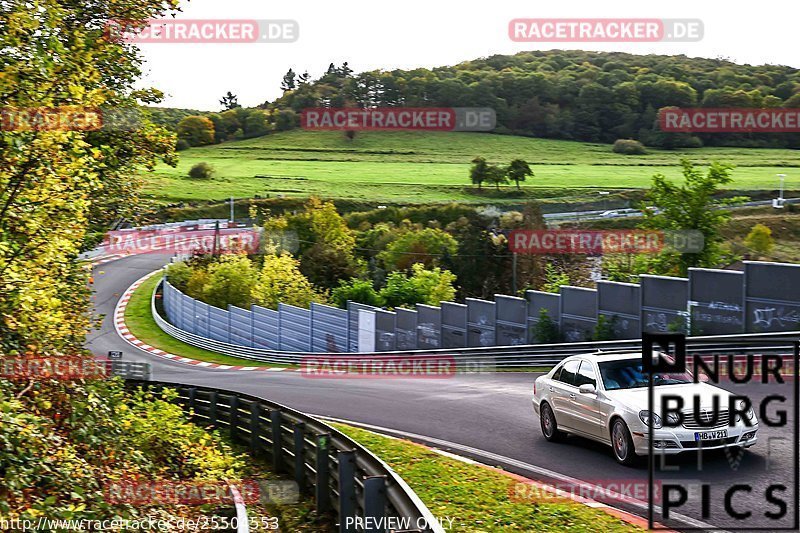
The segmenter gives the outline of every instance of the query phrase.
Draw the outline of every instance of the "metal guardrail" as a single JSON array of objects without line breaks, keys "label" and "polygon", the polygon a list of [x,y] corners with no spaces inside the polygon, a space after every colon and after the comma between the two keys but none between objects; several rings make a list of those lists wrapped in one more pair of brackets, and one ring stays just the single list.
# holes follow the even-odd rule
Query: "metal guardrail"
[{"label": "metal guardrail", "polygon": [[107,375],[117,376],[128,379],[147,381],[151,379],[151,365],[145,362],[110,360],[102,361],[106,366]]},{"label": "metal guardrail", "polygon": [[[489,361],[498,368],[517,368],[551,366],[571,355],[601,351],[613,351],[628,350],[641,353],[641,340],[593,341],[566,343],[423,350],[378,352],[372,353],[314,353],[277,351],[236,345],[203,337],[177,328],[158,313],[156,303],[157,286],[151,298],[151,308],[154,319],[160,328],[169,335],[190,345],[218,353],[254,361],[283,364],[300,364],[305,357],[332,357],[339,356],[351,358],[358,357],[371,358],[423,355],[438,355],[479,361]],[[789,332],[687,337],[687,341],[691,342],[695,353],[725,353],[746,351],[764,353],[778,351],[774,344],[769,346],[769,341],[782,340],[795,340],[800,338],[800,331]]]},{"label": "metal guardrail", "polygon": [[[145,387],[156,390],[171,389],[178,392],[177,401],[193,420],[229,432],[232,439],[245,443],[253,456],[268,457],[274,473],[290,474],[297,483],[302,494],[313,495],[318,513],[332,513],[337,517],[341,533],[378,531],[377,526],[389,519],[411,526],[405,532],[432,533],[445,533],[438,521],[414,492],[389,466],[354,440],[325,423],[288,407],[246,394],[218,389],[164,382],[127,379],[128,386]],[[361,518],[361,524],[372,524],[366,528],[356,528],[356,521],[347,522],[346,517]]]}]

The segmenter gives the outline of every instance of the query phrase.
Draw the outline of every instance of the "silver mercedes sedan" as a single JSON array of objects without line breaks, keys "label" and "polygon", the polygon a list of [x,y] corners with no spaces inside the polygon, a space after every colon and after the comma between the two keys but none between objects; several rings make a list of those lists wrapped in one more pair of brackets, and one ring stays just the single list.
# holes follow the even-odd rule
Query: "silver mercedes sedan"
[{"label": "silver mercedes sedan", "polygon": [[[695,379],[691,373],[653,373],[654,394],[653,413],[648,408],[648,374],[644,372],[641,353],[595,353],[567,357],[548,373],[537,378],[534,383],[533,408],[540,419],[543,436],[549,441],[558,441],[566,434],[572,434],[598,441],[611,446],[617,462],[628,465],[636,463],[637,458],[648,454],[649,425],[653,426],[653,448],[657,453],[676,454],[681,452],[736,447],[748,448],[757,442],[758,422],[755,412],[746,400],[738,398],[726,390]],[[675,407],[664,416],[660,406],[665,395]],[[680,407],[676,398],[683,399]]]}]

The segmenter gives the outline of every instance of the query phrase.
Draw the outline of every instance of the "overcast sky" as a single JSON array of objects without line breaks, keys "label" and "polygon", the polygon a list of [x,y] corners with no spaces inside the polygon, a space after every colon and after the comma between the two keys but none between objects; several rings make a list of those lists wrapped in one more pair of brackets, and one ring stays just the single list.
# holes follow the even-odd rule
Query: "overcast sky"
[{"label": "overcast sky", "polygon": [[[627,52],[639,54],[683,54],[693,57],[724,57],[740,63],[760,64],[769,63],[800,67],[796,26],[800,5],[797,0],[750,3],[674,0],[668,2],[563,0],[547,3],[535,0],[401,0],[394,2],[371,0],[315,0],[280,2],[273,0],[184,0],[179,19],[293,19],[299,23],[300,37],[295,43],[207,44],[154,43],[139,45],[146,59],[144,86],[156,86],[168,95],[162,106],[219,110],[218,100],[227,90],[239,95],[239,103],[249,107],[280,96],[280,80],[290,66],[298,73],[307,70],[316,79],[330,63],[348,62],[355,71],[441,66],[495,54],[511,54],[525,50],[563,48]],[[701,18],[705,29],[703,41],[683,43],[514,43],[508,37],[508,22],[515,18],[619,18]]]}]

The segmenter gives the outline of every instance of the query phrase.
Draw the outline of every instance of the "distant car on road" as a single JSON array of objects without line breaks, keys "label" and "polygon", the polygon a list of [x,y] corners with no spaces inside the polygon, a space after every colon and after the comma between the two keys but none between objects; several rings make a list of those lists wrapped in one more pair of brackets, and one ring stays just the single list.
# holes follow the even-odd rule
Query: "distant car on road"
[{"label": "distant car on road", "polygon": [[617,210],[608,210],[603,212],[600,216],[604,218],[614,218],[626,216],[624,214]]},{"label": "distant car on road", "polygon": [[[549,441],[558,441],[567,433],[591,439],[611,446],[617,461],[627,465],[635,463],[638,457],[648,455],[648,425],[653,423],[654,435],[653,447],[658,453],[673,454],[700,449],[706,450],[733,447],[749,448],[757,442],[758,422],[755,412],[740,400],[733,401],[730,392],[704,382],[695,383],[690,373],[654,374],[654,406],[661,406],[661,396],[665,394],[682,396],[685,407],[680,411],[682,420],[670,414],[666,424],[659,415],[648,410],[648,376],[643,369],[641,353],[597,353],[567,357],[547,374],[537,378],[534,383],[533,408],[540,418],[542,434]],[[699,397],[699,413],[694,413],[694,396]],[[734,424],[729,424],[730,411]],[[718,409],[714,409],[715,397]]]}]

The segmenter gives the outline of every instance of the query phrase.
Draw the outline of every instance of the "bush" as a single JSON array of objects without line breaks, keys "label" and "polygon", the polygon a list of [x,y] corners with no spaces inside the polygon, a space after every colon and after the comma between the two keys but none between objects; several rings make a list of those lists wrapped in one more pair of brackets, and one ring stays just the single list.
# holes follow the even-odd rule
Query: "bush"
[{"label": "bush", "polygon": [[331,293],[331,303],[342,309],[346,309],[348,300],[359,303],[376,307],[381,307],[383,304],[383,299],[374,288],[371,281],[358,279],[352,279],[348,281],[341,280],[339,286],[334,289]]},{"label": "bush", "polygon": [[758,223],[754,225],[744,241],[745,245],[752,250],[759,254],[766,254],[770,252],[774,246],[774,242],[771,229],[763,224]]},{"label": "bush", "polygon": [[187,288],[189,280],[192,275],[192,270],[185,262],[181,261],[169,265],[167,268],[167,279],[174,287],[182,292],[185,292]]},{"label": "bush", "polygon": [[215,128],[213,123],[209,118],[202,116],[190,116],[181,120],[177,127],[177,133],[179,138],[184,140],[191,146],[198,146],[212,144],[215,138]]},{"label": "bush", "polygon": [[190,170],[188,174],[190,178],[195,179],[211,179],[215,171],[213,167],[209,164],[205,162],[201,162],[194,165]]},{"label": "bush", "polygon": [[254,301],[257,305],[271,309],[278,309],[278,304],[282,303],[304,308],[308,308],[311,302],[325,303],[325,295],[318,293],[304,275],[300,272],[299,261],[289,255],[266,255],[262,267],[251,293]]},{"label": "bush", "polygon": [[643,155],[647,153],[645,146],[641,142],[630,139],[617,139],[613,146],[613,152],[625,155]]},{"label": "bush", "polygon": [[244,255],[225,255],[208,267],[208,276],[207,281],[203,288],[203,301],[210,305],[224,309],[230,304],[240,308],[248,309],[252,302],[251,293],[256,283],[258,272],[250,259]]},{"label": "bush", "polygon": [[175,146],[176,151],[183,151],[189,149],[190,147],[189,143],[184,139],[178,139],[176,143],[176,148]]},{"label": "bush", "polygon": [[555,343],[561,341],[561,335],[559,331],[558,325],[549,315],[547,309],[541,308],[539,314],[539,319],[531,328],[531,332],[535,342],[547,344],[548,343]]},{"label": "bush", "polygon": [[618,316],[613,314],[610,318],[606,315],[600,314],[594,330],[593,341],[608,341],[616,339],[616,332],[615,332],[618,321]]},{"label": "bush", "polygon": [[441,301],[452,301],[455,296],[454,283],[457,277],[447,270],[443,270],[438,267],[428,270],[421,264],[417,263],[412,266],[412,276],[407,276],[404,272],[398,271],[392,272],[387,279],[386,286],[379,292],[386,306],[393,307],[412,307],[419,303],[430,305],[439,305]]},{"label": "bush", "polygon": [[453,255],[457,253],[458,243],[450,234],[438,229],[426,228],[422,230],[405,232],[387,246],[378,256],[384,263],[389,270],[406,270],[416,263],[420,263],[429,268],[438,265],[442,255]]}]

